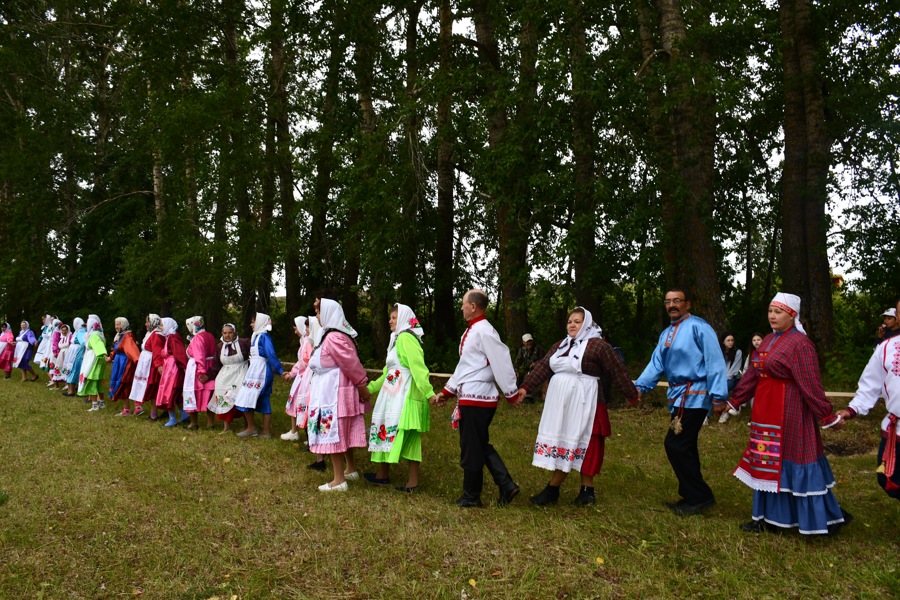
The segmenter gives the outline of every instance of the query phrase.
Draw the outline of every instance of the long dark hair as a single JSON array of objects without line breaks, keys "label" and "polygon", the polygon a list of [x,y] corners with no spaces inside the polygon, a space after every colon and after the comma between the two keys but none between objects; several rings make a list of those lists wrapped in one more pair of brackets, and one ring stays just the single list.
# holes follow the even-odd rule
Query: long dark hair
[{"label": "long dark hair", "polygon": [[727,331],[720,336],[720,345],[727,365],[733,363],[736,357],[737,347],[736,343],[729,349],[724,346],[724,340],[728,337],[733,335],[731,332]]}]

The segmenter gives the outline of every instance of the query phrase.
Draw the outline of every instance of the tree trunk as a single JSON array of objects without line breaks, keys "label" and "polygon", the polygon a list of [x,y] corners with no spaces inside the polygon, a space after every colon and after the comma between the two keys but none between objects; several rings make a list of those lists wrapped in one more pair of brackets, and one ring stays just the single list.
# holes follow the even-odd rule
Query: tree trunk
[{"label": "tree trunk", "polygon": [[[446,342],[455,338],[454,287],[456,272],[453,256],[455,168],[453,162],[453,150],[455,139],[451,118],[452,102],[452,93],[448,90],[439,100],[437,112],[437,220],[435,235],[434,292],[434,312],[433,327],[436,343],[439,348]],[[440,0],[439,64],[438,71],[441,82],[447,82],[451,79],[452,61],[452,32],[454,17],[449,0]]]},{"label": "tree trunk", "polygon": [[803,317],[808,318],[810,338],[816,343],[821,359],[834,347],[832,287],[827,252],[826,208],[827,198],[827,180],[830,162],[830,144],[825,126],[825,113],[821,78],[817,66],[816,42],[811,21],[812,6],[810,0],[780,0],[783,49],[785,102],[784,130],[785,134],[785,150],[782,205],[782,275],[784,291],[796,294],[802,298]]}]

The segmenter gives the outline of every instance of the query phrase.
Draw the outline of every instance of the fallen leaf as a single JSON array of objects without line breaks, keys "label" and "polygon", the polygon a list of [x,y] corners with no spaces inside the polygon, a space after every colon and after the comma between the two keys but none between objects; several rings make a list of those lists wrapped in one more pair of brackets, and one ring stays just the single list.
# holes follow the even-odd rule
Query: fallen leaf
[{"label": "fallen leaf", "polygon": [[468,583],[473,587],[473,588],[477,586],[477,583],[475,579],[470,579]]},{"label": "fallen leaf", "polygon": [[502,575],[502,572],[498,570],[490,574],[493,575],[491,576],[497,577]]},{"label": "fallen leaf", "polygon": [[603,565],[605,562],[604,558],[600,557],[597,557],[596,559],[596,563],[599,565]]},{"label": "fallen leaf", "polygon": [[230,459],[232,458],[226,457],[223,459],[223,463],[227,464],[228,463],[232,460]]}]

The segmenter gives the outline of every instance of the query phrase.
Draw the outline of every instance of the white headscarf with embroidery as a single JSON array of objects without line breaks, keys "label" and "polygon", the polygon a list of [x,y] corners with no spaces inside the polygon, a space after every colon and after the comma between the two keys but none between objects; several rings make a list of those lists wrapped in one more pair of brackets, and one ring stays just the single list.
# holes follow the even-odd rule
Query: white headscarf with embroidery
[{"label": "white headscarf with embroidery", "polygon": [[342,308],[340,304],[334,300],[322,298],[320,299],[319,314],[320,319],[323,330],[334,329],[345,333],[351,337],[356,338],[358,334],[354,328],[347,322]]},{"label": "white headscarf with embroidery", "polygon": [[89,314],[87,322],[87,335],[85,343],[87,345],[89,338],[93,335],[99,335],[101,339],[105,342],[105,338],[101,322],[98,316],[94,314]]},{"label": "white headscarf with embroidery", "polygon": [[416,336],[421,343],[424,332],[413,311],[409,306],[398,303],[394,305],[397,312],[397,320],[395,328],[391,334],[388,346],[388,353],[395,346],[398,335],[404,331],[408,331]]},{"label": "white headscarf with embroidery", "polygon": [[774,306],[786,312],[794,317],[794,326],[800,333],[807,334],[800,321],[799,316],[801,305],[801,300],[799,296],[787,293],[779,292],[775,296],[770,303],[770,306]]}]

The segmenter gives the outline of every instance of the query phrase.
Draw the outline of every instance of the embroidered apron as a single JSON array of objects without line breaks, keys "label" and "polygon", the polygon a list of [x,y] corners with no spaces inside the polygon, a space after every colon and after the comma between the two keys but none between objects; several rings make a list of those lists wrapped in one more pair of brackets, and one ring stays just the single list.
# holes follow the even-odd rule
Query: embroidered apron
[{"label": "embroidered apron", "polygon": [[310,378],[307,431],[310,448],[315,445],[335,444],[340,442],[339,424],[337,410],[340,381],[340,369],[336,367],[324,368],[321,363],[321,352],[316,350],[311,357],[307,370],[311,373]]},{"label": "embroidered apron", "polygon": [[766,492],[779,492],[782,465],[784,401],[788,381],[772,377],[765,372],[765,361],[772,350],[788,333],[777,338],[766,351],[756,350],[751,357],[751,367],[758,372],[758,381],[751,414],[750,437],[748,444],[734,474],[740,480],[753,489]]},{"label": "embroidered apron", "polygon": [[51,353],[51,342],[52,328],[44,327],[41,334],[41,340],[38,346],[34,359],[39,364],[42,369],[46,369]]},{"label": "embroidered apron", "polygon": [[131,391],[130,389],[129,399],[138,402],[143,402],[152,366],[152,352],[148,350],[142,350],[137,361]]},{"label": "embroidered apron", "polygon": [[63,363],[61,371],[61,375],[67,380],[71,374],[80,353],[79,350],[83,347],[78,342],[73,333],[72,338]]},{"label": "embroidered apron", "polygon": [[196,392],[195,388],[196,376],[196,362],[193,357],[189,357],[188,363],[185,372],[183,388],[183,410],[189,412],[196,412],[197,408]]},{"label": "embroidered apron", "polygon": [[[64,379],[63,369],[70,344],[72,334],[69,335],[61,338],[59,342],[59,352],[54,363],[52,375],[54,381],[59,381]],[[2,353],[2,348],[0,348],[0,353]]]},{"label": "embroidered apron", "polygon": [[234,341],[234,348],[237,352],[233,355],[225,355],[226,348],[224,344],[219,356],[222,367],[215,380],[215,390],[207,409],[216,414],[226,414],[234,408],[236,398],[247,373],[248,366],[238,341]]},{"label": "embroidered apron", "polygon": [[[306,373],[305,369],[303,375],[294,378],[286,404],[285,411],[290,417],[298,417],[298,393],[300,389],[301,382]],[[297,358],[298,362],[302,361],[303,344],[302,341],[300,347],[298,350]],[[308,395],[308,388],[307,390],[307,397]]]},{"label": "embroidered apron", "polygon": [[368,448],[369,452],[379,452],[390,453],[399,428],[400,417],[408,394],[412,384],[411,371],[400,363],[395,344],[388,354],[386,362],[387,372],[373,410],[369,436]]},{"label": "embroidered apron", "polygon": [[256,339],[251,347],[249,368],[246,373],[235,401],[235,405],[240,408],[255,409],[257,401],[266,382],[267,368],[267,362],[266,358],[259,355],[258,344],[262,336],[260,335]]}]

